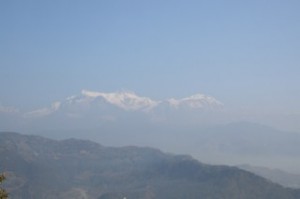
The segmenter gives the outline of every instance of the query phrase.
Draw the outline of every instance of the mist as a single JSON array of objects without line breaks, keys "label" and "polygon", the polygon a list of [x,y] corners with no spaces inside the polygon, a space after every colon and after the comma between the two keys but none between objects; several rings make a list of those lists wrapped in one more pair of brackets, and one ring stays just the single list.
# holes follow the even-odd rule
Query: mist
[{"label": "mist", "polygon": [[85,93],[58,101],[49,106],[28,112],[2,112],[2,128],[6,125],[8,130],[29,134],[39,135],[55,139],[62,139],[75,138],[93,140],[105,146],[136,146],[158,148],[168,153],[190,155],[205,163],[215,164],[236,165],[246,164],[280,169],[295,173],[300,173],[299,151],[300,133],[280,130],[267,125],[249,120],[242,120],[242,116],[233,115],[223,103],[211,96],[199,95],[177,99],[156,100],[146,97],[142,97],[132,92],[108,93],[93,92],[93,96]]}]

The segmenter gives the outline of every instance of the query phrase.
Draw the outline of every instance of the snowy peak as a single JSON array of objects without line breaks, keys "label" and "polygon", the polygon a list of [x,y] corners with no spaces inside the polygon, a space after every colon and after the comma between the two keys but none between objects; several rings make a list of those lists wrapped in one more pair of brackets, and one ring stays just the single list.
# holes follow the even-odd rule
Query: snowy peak
[{"label": "snowy peak", "polygon": [[137,95],[133,92],[120,92],[106,93],[84,90],[80,93],[85,97],[94,99],[97,98],[102,98],[109,103],[125,110],[130,110],[134,111],[139,110],[151,110],[159,105],[166,104],[172,108],[177,108],[184,107],[193,109],[210,108],[219,107],[223,104],[217,100],[213,97],[202,94],[198,94],[188,97],[180,99],[171,98],[171,99],[161,101],[157,101],[146,97],[142,97]]},{"label": "snowy peak", "polygon": [[125,110],[148,110],[156,106],[159,102],[158,102],[146,97],[141,97],[137,95],[133,92],[122,92],[106,93],[96,92],[92,91],[82,90],[81,94],[86,97],[92,98],[96,98],[101,97],[107,102]]},{"label": "snowy peak", "polygon": [[92,111],[101,113],[103,111],[103,107],[109,112],[109,105],[113,106],[125,111],[140,111],[146,113],[150,111],[152,112],[156,112],[162,108],[172,109],[176,110],[185,109],[192,110],[213,109],[217,108],[222,107],[222,103],[217,100],[213,97],[202,94],[198,94],[183,98],[179,99],[172,98],[165,100],[154,100],[150,98],[146,97],[139,96],[133,92],[123,91],[106,93],[86,90],[82,90],[80,95],[76,95],[68,97],[62,101],[53,103],[51,106],[42,108],[25,113],[24,116],[28,118],[37,117],[43,117],[59,111],[65,114],[70,115],[74,115],[74,111],[77,115],[81,115],[88,111]]},{"label": "snowy peak", "polygon": [[169,105],[175,108],[183,107],[187,107],[191,108],[196,109],[207,107],[219,107],[223,104],[214,98],[213,97],[201,94],[195,94],[197,95],[192,95],[192,96],[180,99],[176,99],[172,98],[166,101],[170,104]]}]

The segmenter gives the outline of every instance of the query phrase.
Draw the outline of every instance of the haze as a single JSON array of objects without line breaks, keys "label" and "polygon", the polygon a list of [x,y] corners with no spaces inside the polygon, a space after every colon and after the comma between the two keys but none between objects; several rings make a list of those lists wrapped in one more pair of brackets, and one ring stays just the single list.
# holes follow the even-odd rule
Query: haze
[{"label": "haze", "polygon": [[300,67],[300,20],[300,3],[296,1],[251,1],[247,2],[233,1],[111,1],[12,1],[0,1],[0,131],[14,131],[27,134],[36,134],[58,139],[75,137],[94,140],[102,144],[119,146],[132,145],[157,147],[167,152],[192,154],[201,161],[222,164],[239,164],[246,163],[284,169],[300,173],[299,149],[300,135]]}]

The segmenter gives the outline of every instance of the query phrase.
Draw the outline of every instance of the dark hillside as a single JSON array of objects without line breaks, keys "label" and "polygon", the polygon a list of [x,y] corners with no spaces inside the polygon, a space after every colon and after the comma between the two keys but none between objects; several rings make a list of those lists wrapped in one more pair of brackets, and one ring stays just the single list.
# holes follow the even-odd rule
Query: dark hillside
[{"label": "dark hillside", "polygon": [[72,139],[60,141],[52,140],[36,136],[28,136],[15,133],[0,133],[0,170],[6,172],[8,179],[5,185],[12,199],[19,199],[23,198],[30,199],[55,199],[78,198],[118,199],[122,198],[151,199],[163,199],[167,198],[194,199],[221,199],[296,199],[300,198],[299,190],[295,190],[279,186],[253,174],[234,167],[205,165],[188,156],[165,154],[158,150],[149,148],[127,147],[116,148],[103,146],[90,141]]}]

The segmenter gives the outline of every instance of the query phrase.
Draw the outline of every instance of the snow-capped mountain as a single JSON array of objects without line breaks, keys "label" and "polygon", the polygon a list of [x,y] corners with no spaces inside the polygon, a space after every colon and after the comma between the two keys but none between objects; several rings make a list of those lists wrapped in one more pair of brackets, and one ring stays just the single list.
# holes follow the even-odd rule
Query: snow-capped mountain
[{"label": "snow-capped mountain", "polygon": [[170,106],[177,108],[181,107],[187,107],[196,109],[203,108],[211,107],[211,108],[215,107],[219,107],[223,104],[214,98],[213,97],[202,94],[195,94],[197,95],[192,95],[192,96],[180,99],[176,99],[172,98],[167,100]]},{"label": "snow-capped mountain", "polygon": [[58,111],[68,111],[72,110],[77,112],[81,110],[94,109],[92,110],[99,109],[99,111],[111,107],[125,111],[138,112],[155,112],[156,109],[161,109],[163,107],[170,109],[179,110],[182,108],[187,108],[192,110],[213,109],[217,108],[222,107],[222,103],[213,97],[202,94],[198,94],[187,97],[180,99],[171,98],[164,100],[155,100],[148,97],[139,96],[133,92],[124,92],[126,91],[108,93],[98,92],[86,90],[82,90],[80,95],[76,95],[68,97],[62,101],[53,102],[51,106],[32,111],[25,114],[25,117],[40,117],[49,115],[54,113]]},{"label": "snow-capped mountain", "polygon": [[96,92],[92,91],[82,90],[81,94],[85,97],[94,99],[97,98],[102,98],[107,102],[125,110],[148,110],[158,105],[160,103],[159,102],[146,97],[141,97],[137,95],[133,92],[122,92],[106,93]]}]

